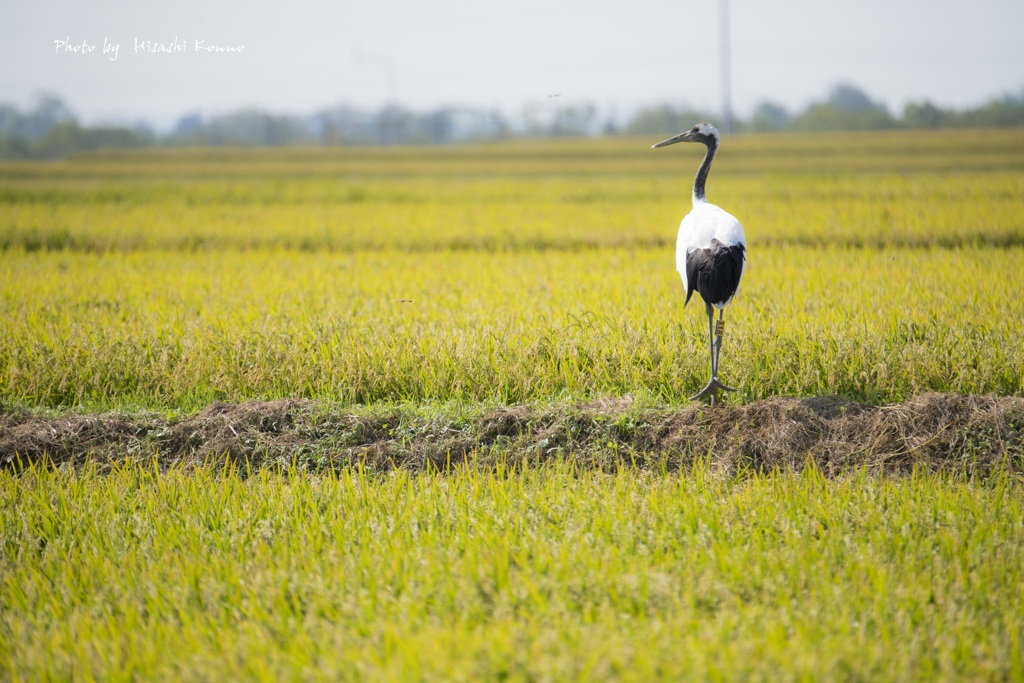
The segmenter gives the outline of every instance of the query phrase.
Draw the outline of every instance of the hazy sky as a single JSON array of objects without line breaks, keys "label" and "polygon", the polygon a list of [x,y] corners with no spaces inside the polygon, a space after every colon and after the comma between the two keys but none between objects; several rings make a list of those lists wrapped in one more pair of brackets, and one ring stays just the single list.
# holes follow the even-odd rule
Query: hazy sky
[{"label": "hazy sky", "polygon": [[[252,104],[276,113],[307,113],[337,103],[376,107],[391,99],[420,110],[451,104],[493,107],[515,114],[528,104],[589,102],[625,113],[640,105],[664,102],[720,109],[718,1],[604,0],[521,0],[499,3],[469,0],[323,2],[312,0],[266,3],[252,1],[146,0],[0,0],[0,101],[27,107],[40,92],[57,93],[86,121],[132,121],[143,117],[164,128],[189,111],[216,114]],[[795,110],[824,95],[839,80],[857,85],[898,113],[907,101],[927,99],[944,106],[966,107],[1024,89],[1024,3],[1020,0],[977,0],[967,3],[944,0],[773,1],[731,0],[732,93],[735,112],[747,116],[760,100],[771,100]],[[91,52],[71,52],[54,41],[95,46]],[[196,52],[196,41],[203,47],[241,47],[239,52]],[[146,51],[146,41],[175,49],[172,53]],[[104,43],[119,50],[103,55]]]}]

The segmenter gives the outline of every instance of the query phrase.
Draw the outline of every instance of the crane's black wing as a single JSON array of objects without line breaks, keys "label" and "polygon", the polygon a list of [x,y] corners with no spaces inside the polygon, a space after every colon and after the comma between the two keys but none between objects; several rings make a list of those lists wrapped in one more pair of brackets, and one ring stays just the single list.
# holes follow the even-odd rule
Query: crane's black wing
[{"label": "crane's black wing", "polygon": [[745,255],[745,248],[744,244],[727,245],[714,238],[709,248],[694,248],[687,252],[685,265],[687,284],[687,294],[684,306],[688,303],[695,289],[706,303],[714,305],[724,305],[733,297],[738,289],[743,270]]}]

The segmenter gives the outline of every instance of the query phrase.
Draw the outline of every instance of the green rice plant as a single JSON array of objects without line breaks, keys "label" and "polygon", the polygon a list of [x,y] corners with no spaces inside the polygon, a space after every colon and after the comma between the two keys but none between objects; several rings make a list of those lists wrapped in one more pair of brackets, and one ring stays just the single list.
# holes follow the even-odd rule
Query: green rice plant
[{"label": "green rice plant", "polygon": [[[655,153],[636,138],[499,144],[453,148],[164,151],[86,155],[57,163],[0,163],[0,401],[29,407],[94,410],[121,408],[197,409],[216,399],[307,397],[353,404],[393,401],[543,402],[631,394],[671,403],[683,401],[707,378],[701,314],[683,310],[672,258],[676,226],[687,209],[695,157]],[[752,244],[743,291],[729,312],[722,375],[743,390],[736,400],[749,401],[780,394],[841,394],[873,402],[897,401],[928,390],[1020,395],[1022,386],[1020,269],[1024,232],[1024,132],[1010,130],[850,135],[732,137],[716,163],[710,197],[742,218]]]},{"label": "green rice plant", "polygon": [[31,468],[18,475],[0,471],[0,674],[11,680],[224,680],[228,679],[435,680],[879,680],[1024,679],[1024,563],[1024,491],[1019,480],[1005,473],[975,481],[925,473],[891,479],[858,472],[827,481],[817,470],[730,478],[699,464],[688,472],[596,472],[556,463],[544,467],[483,472],[470,466],[453,475],[371,475],[355,469],[315,478],[295,469],[156,471],[136,464],[109,473]]},{"label": "green rice plant", "polygon": [[[528,144],[512,143],[460,148],[358,149],[277,151],[168,151],[85,156],[56,163],[0,163],[0,249],[110,251],[145,249],[268,248],[345,251],[357,249],[444,250],[574,249],[596,247],[668,247],[674,242],[676,225],[689,208],[690,184],[697,159],[684,153],[658,153],[649,149],[650,142],[633,138]],[[717,160],[709,196],[744,220],[752,245],[935,246],[1024,245],[1024,137],[1018,130],[887,134],[731,137]]]},{"label": "green rice plant", "polygon": [[[307,253],[277,250],[245,252],[6,253],[0,277],[0,399],[29,406],[99,410],[116,408],[199,409],[214,400],[309,397],[347,404],[386,401],[546,402],[633,394],[671,403],[683,402],[707,376],[707,343],[703,313],[693,306],[684,311],[682,289],[668,249],[580,251]],[[739,401],[778,395],[841,394],[872,402],[895,402],[926,391],[1020,395],[1024,381],[1024,352],[1019,342],[1024,321],[1022,254],[1019,248],[887,249],[764,247],[753,252],[741,294],[727,312],[727,336],[722,358],[722,375],[741,389]]]},{"label": "green rice plant", "polygon": [[[925,472],[891,478],[856,470],[827,480],[810,462],[801,472],[725,475],[708,461],[679,472],[623,468],[611,475],[566,458],[528,467],[505,465],[499,448],[485,467],[471,461],[444,474],[374,473],[352,466],[312,477],[296,457],[293,466],[159,468],[130,463],[102,474],[88,452],[71,459],[85,465],[0,470],[0,679],[683,680],[1024,680],[1023,486],[1011,467],[982,478]],[[682,403],[707,377],[703,312],[684,308],[672,247],[696,161],[683,154],[655,154],[644,140],[613,139],[419,149],[197,150],[95,154],[52,163],[0,163],[0,410],[158,410],[176,417],[219,400],[308,397],[368,415],[395,401],[415,415],[480,415],[488,404],[572,402],[633,395],[638,407]],[[1024,130],[730,138],[717,163],[709,195],[742,219],[751,241],[750,266],[728,320],[721,372],[742,402],[783,394],[841,394],[878,404],[929,392],[1023,394]],[[628,411],[609,429],[607,463],[623,462],[616,438],[636,428]],[[964,463],[992,435],[972,432],[962,439]]]}]

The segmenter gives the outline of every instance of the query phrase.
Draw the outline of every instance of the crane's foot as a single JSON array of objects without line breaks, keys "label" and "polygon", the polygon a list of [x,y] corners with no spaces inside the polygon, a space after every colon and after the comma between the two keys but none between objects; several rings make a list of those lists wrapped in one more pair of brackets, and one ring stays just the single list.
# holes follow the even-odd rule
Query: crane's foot
[{"label": "crane's foot", "polygon": [[726,386],[714,376],[702,390],[690,398],[690,400],[695,400],[711,395],[711,406],[718,404],[718,394],[719,390],[730,392],[735,392],[737,389]]}]

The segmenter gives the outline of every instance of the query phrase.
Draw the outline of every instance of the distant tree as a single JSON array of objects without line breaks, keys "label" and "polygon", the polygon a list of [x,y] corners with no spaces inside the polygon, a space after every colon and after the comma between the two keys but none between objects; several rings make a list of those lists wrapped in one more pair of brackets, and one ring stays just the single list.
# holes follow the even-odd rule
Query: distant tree
[{"label": "distant tree", "polygon": [[954,124],[954,113],[942,110],[930,102],[926,101],[921,103],[908,103],[904,108],[902,123],[906,128],[937,128]]},{"label": "distant tree", "polygon": [[806,131],[848,131],[885,129],[895,127],[896,122],[887,111],[872,110],[854,111],[841,109],[829,104],[813,104],[805,112],[794,119],[791,126],[793,130]]},{"label": "distant tree", "polygon": [[181,116],[172,131],[172,135],[188,135],[200,131],[203,127],[204,123],[202,115],[198,111]]},{"label": "distant tree", "polygon": [[621,127],[619,121],[617,106],[613,104],[603,113],[604,121],[601,127],[601,135],[607,136],[618,135],[621,131]]},{"label": "distant tree", "polygon": [[435,144],[446,144],[463,141],[487,139],[499,139],[506,136],[508,128],[507,124],[499,113],[494,111],[483,111],[470,108],[447,107],[413,117],[416,128],[422,131],[420,136],[424,142]]},{"label": "distant tree", "polygon": [[782,106],[769,102],[762,102],[756,108],[750,122],[750,129],[756,132],[770,132],[783,130],[790,124],[791,118],[789,114]]},{"label": "distant tree", "polygon": [[29,137],[40,137],[47,134],[57,125],[74,123],[76,119],[68,106],[58,97],[51,95],[43,95],[38,100],[35,107],[26,117],[23,134]]},{"label": "distant tree", "polygon": [[873,102],[865,93],[854,86],[840,83],[831,90],[826,102],[812,104],[804,112],[793,119],[791,126],[792,130],[809,131],[868,130],[891,128],[896,126],[896,122],[883,104]]},{"label": "distant tree", "polygon": [[81,127],[76,121],[58,123],[42,138],[35,143],[34,155],[49,158],[60,158],[76,152],[112,149],[139,148],[153,145],[156,139],[150,134],[124,127],[112,126]]},{"label": "distant tree", "polygon": [[439,109],[421,117],[421,123],[429,142],[436,144],[445,144],[452,141],[456,133],[456,113],[450,109]]},{"label": "distant tree", "polygon": [[0,135],[0,158],[29,158],[34,156],[34,150],[29,140],[23,137],[15,137]]},{"label": "distant tree", "polygon": [[33,109],[26,113],[21,112],[13,106],[7,105],[0,107],[0,135],[28,139],[38,139],[48,134],[55,126],[76,121],[73,111],[59,98],[45,93],[39,97]]},{"label": "distant tree", "polygon": [[595,128],[597,109],[590,104],[564,106],[556,110],[549,130],[549,134],[556,137],[573,136],[585,136],[590,134]]},{"label": "distant tree", "polygon": [[715,117],[711,116],[704,112],[684,107],[675,107],[669,104],[662,104],[651,107],[640,109],[626,125],[625,133],[635,135],[670,135],[688,130],[696,123],[703,121],[712,121]]},{"label": "distant tree", "polygon": [[828,96],[827,103],[841,110],[856,111],[885,110],[885,106],[874,102],[866,94],[855,86],[848,84],[841,83],[834,86]]},{"label": "distant tree", "polygon": [[[587,103],[556,106],[559,101],[530,105],[514,120],[499,113],[466,107],[445,107],[422,113],[391,105],[375,112],[341,105],[307,116],[277,116],[258,109],[246,109],[207,119],[197,112],[182,116],[171,131],[161,137],[145,124],[80,126],[70,108],[58,97],[43,94],[27,112],[10,105],[0,104],[0,158],[59,157],[85,150],[166,145],[212,146],[227,145],[241,146],[419,144],[448,144],[468,141],[501,139],[513,136],[580,136],[623,133],[664,138],[685,130],[700,121],[716,121],[716,117],[688,107],[662,104],[640,109],[623,125],[618,125],[613,107],[603,112]],[[840,83],[831,89],[824,100],[812,104],[795,116],[773,102],[760,102],[749,121],[737,121],[736,129],[761,132],[859,130],[908,128],[1024,126],[1024,91],[992,100],[979,107],[963,111],[945,110],[928,101],[906,104],[900,118],[894,118],[885,107],[856,86]]]},{"label": "distant tree", "polygon": [[0,136],[6,136],[13,135],[19,121],[22,117],[21,112],[16,107],[9,105],[0,105]]},{"label": "distant tree", "polygon": [[256,109],[243,109],[223,116],[215,117],[196,128],[187,121],[183,131],[172,134],[172,141],[176,144],[224,146],[279,146],[312,142],[312,136],[289,117],[271,115]]},{"label": "distant tree", "polygon": [[322,114],[315,117],[315,127],[319,132],[319,137],[322,145],[327,146],[336,146],[342,144],[343,138],[339,129],[335,121],[331,118]]},{"label": "distant tree", "polygon": [[995,99],[975,110],[965,113],[965,117],[969,124],[981,127],[1003,127],[1024,125],[1024,91],[1018,95],[1008,95],[1001,98]]}]

